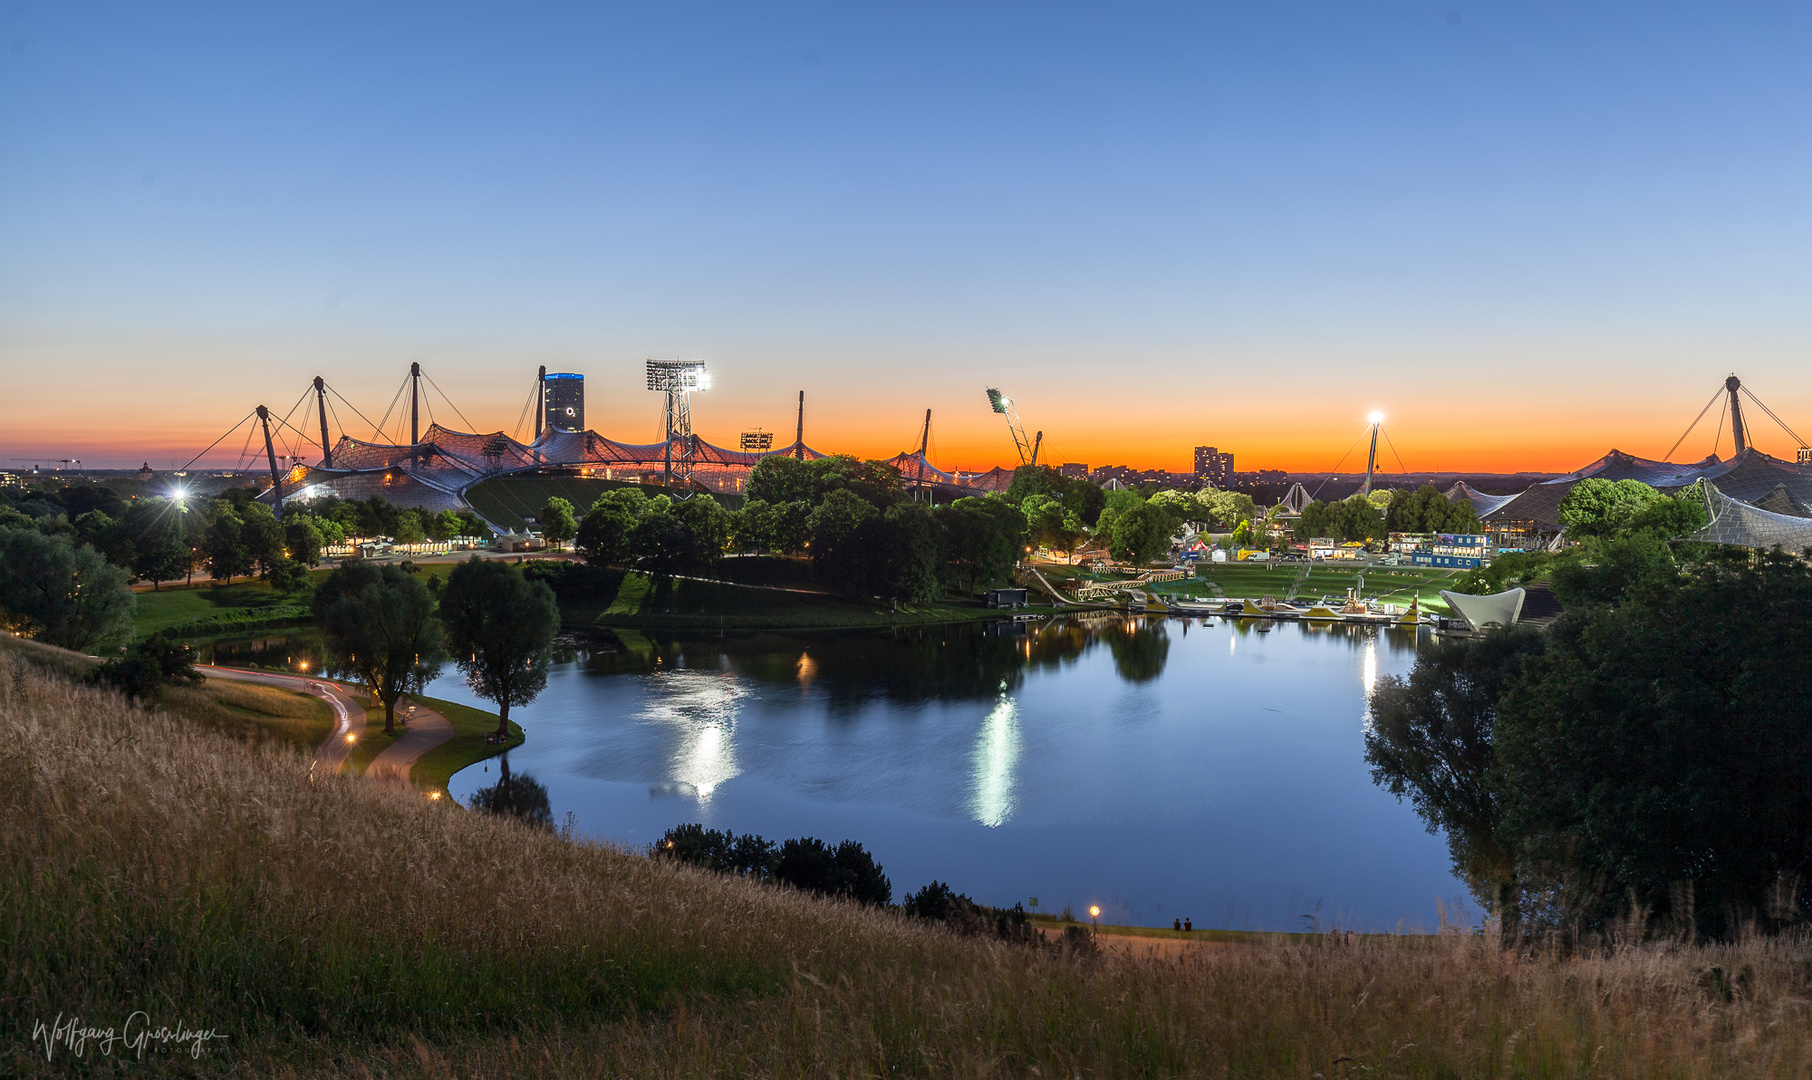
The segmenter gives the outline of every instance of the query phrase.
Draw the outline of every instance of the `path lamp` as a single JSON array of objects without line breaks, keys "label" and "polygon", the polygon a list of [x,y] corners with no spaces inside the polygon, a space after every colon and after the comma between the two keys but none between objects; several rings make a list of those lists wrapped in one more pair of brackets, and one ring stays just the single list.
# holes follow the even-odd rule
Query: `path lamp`
[{"label": "path lamp", "polygon": [[1088,908],[1092,924],[1098,925],[1098,919],[1101,908],[1097,905],[1092,905]]}]

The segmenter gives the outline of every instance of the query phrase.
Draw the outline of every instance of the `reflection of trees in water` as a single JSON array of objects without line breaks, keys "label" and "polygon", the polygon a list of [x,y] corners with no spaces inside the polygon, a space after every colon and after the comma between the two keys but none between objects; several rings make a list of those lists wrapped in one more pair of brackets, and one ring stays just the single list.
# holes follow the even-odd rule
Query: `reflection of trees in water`
[{"label": "reflection of trees in water", "polygon": [[[903,629],[891,632],[808,635],[755,634],[737,637],[674,638],[654,644],[652,649],[629,648],[592,654],[586,661],[588,670],[601,674],[638,674],[680,668],[724,670],[769,686],[797,686],[823,698],[833,713],[851,712],[877,697],[904,703],[990,699],[1017,690],[1029,670],[1054,670],[1075,663],[1085,652],[1116,635],[1125,637],[1124,621],[1116,619],[1112,628],[1098,628],[1073,620]],[[1169,643],[1162,630],[1143,625],[1131,652],[1143,658],[1126,664],[1115,645],[1116,664],[1123,676],[1144,682],[1161,674]]]},{"label": "reflection of trees in water", "polygon": [[495,785],[475,790],[468,800],[473,810],[514,818],[539,828],[552,829],[551,805],[546,787],[526,773],[511,774],[506,753],[500,760],[500,777]]},{"label": "reflection of trees in water", "polygon": [[1162,621],[1141,621],[1113,624],[1103,629],[1101,635],[1106,641],[1112,655],[1117,673],[1125,680],[1136,683],[1152,681],[1162,675],[1171,643]]}]

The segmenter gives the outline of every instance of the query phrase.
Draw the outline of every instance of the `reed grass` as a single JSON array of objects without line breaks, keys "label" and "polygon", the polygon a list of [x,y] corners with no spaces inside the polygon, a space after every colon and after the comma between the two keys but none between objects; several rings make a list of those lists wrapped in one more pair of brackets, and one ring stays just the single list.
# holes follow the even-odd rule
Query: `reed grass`
[{"label": "reed grass", "polygon": [[[309,773],[303,753],[276,744],[247,744],[166,710],[141,710],[0,649],[0,1013],[0,1075],[132,1072],[136,1075],[964,1077],[1789,1077],[1812,1069],[1812,950],[1803,938],[1750,939],[1726,945],[1628,944],[1590,953],[1512,955],[1470,935],[1195,946],[1168,959],[1081,956],[957,937],[898,916],[681,867],[430,802],[412,789]],[[132,1064],[33,1053],[30,1022],[63,1013],[114,1024],[134,1009],[228,1034],[197,1059],[165,1052]]]}]

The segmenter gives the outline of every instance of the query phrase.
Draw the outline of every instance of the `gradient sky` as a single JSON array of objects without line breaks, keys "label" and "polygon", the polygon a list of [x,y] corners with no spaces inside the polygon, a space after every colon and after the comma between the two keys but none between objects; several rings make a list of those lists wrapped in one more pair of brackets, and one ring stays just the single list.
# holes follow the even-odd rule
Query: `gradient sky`
[{"label": "gradient sky", "polygon": [[[1812,228],[1812,7],[1784,4],[1365,2],[595,5],[532,3],[0,4],[0,457],[78,457],[95,466],[184,461],[260,401],[284,412],[317,373],[375,418],[417,359],[478,429],[514,429],[538,363],[587,375],[589,426],[629,442],[659,439],[659,399],[640,387],[645,356],[706,358],[716,386],[695,402],[696,430],[723,445],[757,424],[790,439],[796,391],[808,391],[807,441],[823,450],[883,456],[915,444],[924,409],[934,408],[932,461],[949,469],[1010,462],[1013,448],[982,392],[996,384],[1015,397],[1051,460],[1186,469],[1195,444],[1235,450],[1239,468],[1331,469],[1376,408],[1409,469],[1572,469],[1611,447],[1660,456],[1732,370],[1799,431],[1812,432],[1808,294]],[[1757,415],[1756,443],[1791,458],[1794,442]],[[1714,414],[1675,457],[1711,452]]]}]

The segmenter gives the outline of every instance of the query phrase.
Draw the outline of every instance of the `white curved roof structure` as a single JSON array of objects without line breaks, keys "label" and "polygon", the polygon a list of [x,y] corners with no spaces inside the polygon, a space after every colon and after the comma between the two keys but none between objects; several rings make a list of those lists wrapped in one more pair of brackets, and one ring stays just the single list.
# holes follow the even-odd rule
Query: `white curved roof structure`
[{"label": "white curved roof structure", "polygon": [[1704,484],[1705,501],[1709,520],[1705,527],[1682,538],[1687,541],[1725,544],[1762,549],[1777,547],[1788,553],[1798,553],[1812,547],[1812,519],[1768,511],[1730,497],[1708,480]]},{"label": "white curved roof structure", "polygon": [[1520,615],[1526,594],[1523,588],[1518,587],[1501,593],[1481,596],[1445,591],[1439,593],[1451,609],[1461,615],[1473,631],[1481,631],[1492,625],[1509,626],[1515,625]]}]

